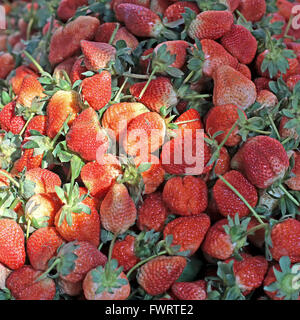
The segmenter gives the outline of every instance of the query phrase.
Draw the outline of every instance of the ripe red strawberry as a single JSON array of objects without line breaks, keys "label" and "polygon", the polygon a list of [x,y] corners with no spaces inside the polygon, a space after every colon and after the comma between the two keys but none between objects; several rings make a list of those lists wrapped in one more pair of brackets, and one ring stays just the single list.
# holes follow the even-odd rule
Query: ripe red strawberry
[{"label": "ripe red strawberry", "polygon": [[9,268],[14,270],[19,268],[23,266],[25,262],[25,256],[26,258],[24,243],[24,236],[23,232],[21,228],[14,220],[8,219],[1,219],[0,222],[0,262],[7,266]]},{"label": "ripe red strawberry", "polygon": [[149,112],[138,115],[128,123],[127,129],[127,133],[121,139],[121,143],[126,153],[132,156],[138,156],[143,157],[148,154],[152,153],[158,150],[163,144],[166,132],[166,127],[164,119],[156,112]]},{"label": "ripe red strawberry", "polygon": [[289,257],[292,263],[296,263],[300,262],[300,221],[292,218],[289,218],[275,225],[272,229],[271,233],[272,247],[270,247],[270,251],[272,255],[273,259],[279,261],[281,257],[285,256]]},{"label": "ripe red strawberry", "polygon": [[1,66],[0,73],[0,79],[5,79],[10,72],[14,69],[15,65],[15,60],[11,54],[7,52],[3,52],[0,56],[0,62]]},{"label": "ripe red strawberry", "polygon": [[167,19],[168,22],[173,22],[178,20],[182,18],[182,13],[186,12],[185,11],[185,8],[188,8],[192,10],[197,14],[199,14],[200,11],[198,7],[195,3],[187,1],[179,1],[168,6],[164,13],[164,19]]},{"label": "ripe red strawberry", "polygon": [[190,256],[194,254],[199,248],[210,226],[210,218],[205,214],[201,214],[197,216],[187,217],[179,217],[172,221],[167,224],[164,230],[164,235],[165,239],[168,235],[172,235],[173,237],[172,245],[180,245],[180,251],[189,251]]},{"label": "ripe red strawberry", "polygon": [[164,77],[158,77],[155,79],[150,81],[150,83],[145,92],[140,100],[138,98],[142,90],[146,84],[145,82],[136,83],[130,87],[130,92],[138,101],[142,103],[148,108],[152,111],[158,112],[159,114],[161,108],[164,107],[169,108],[176,105],[178,102],[177,96],[175,92],[171,82],[168,78]]},{"label": "ripe red strawberry", "polygon": [[122,103],[117,103],[110,106],[105,112],[102,118],[102,125],[108,132],[111,137],[117,141],[119,140],[119,136],[123,134],[123,132],[127,127],[128,123],[133,119],[139,115],[150,111],[141,103],[131,102],[124,102]]},{"label": "ripe red strawberry", "polygon": [[231,241],[230,237],[225,231],[223,227],[228,224],[227,219],[223,219],[216,222],[208,231],[202,246],[202,251],[212,257],[217,259],[224,260],[229,258],[233,254],[234,250],[234,245]]},{"label": "ripe red strawberry", "polygon": [[203,280],[197,280],[199,281],[189,282],[176,282],[172,285],[171,289],[173,294],[175,295],[177,299],[182,300],[206,300],[207,296],[206,289],[206,282]]},{"label": "ripe red strawberry", "polygon": [[230,31],[233,23],[233,16],[231,12],[227,11],[205,11],[200,13],[199,13],[195,19],[191,23],[188,30],[188,34],[191,38],[196,39],[210,39],[214,40],[220,38],[225,34]]},{"label": "ripe red strawberry", "polygon": [[247,109],[250,106],[255,102],[257,94],[256,92],[256,88],[253,82],[247,78],[242,74],[231,67],[226,65],[218,67],[214,74],[214,82],[213,101],[214,105],[234,104],[235,105],[243,110]]},{"label": "ripe red strawberry", "polygon": [[[219,144],[223,141],[225,137],[239,117],[237,110],[240,108],[232,104],[227,104],[229,105],[216,106],[209,110],[206,120],[206,132],[212,136],[219,131],[223,131],[223,133],[219,135],[215,138]],[[234,146],[240,143],[242,137],[238,134],[239,130],[237,126],[229,136],[225,143],[226,146]],[[246,114],[243,112],[246,118],[247,118]]]},{"label": "ripe red strawberry", "polygon": [[36,115],[38,116],[34,116],[29,122],[25,131],[24,136],[23,144],[25,144],[28,140],[27,138],[31,136],[31,132],[29,131],[34,130],[39,132],[43,135],[47,134],[46,133],[46,129],[47,117],[44,115]]},{"label": "ripe red strawberry", "polygon": [[300,76],[299,74],[297,75],[293,75],[291,76],[287,79],[286,84],[291,92],[292,91],[293,91],[295,86],[300,80]]},{"label": "ripe red strawberry", "polygon": [[137,224],[138,228],[142,231],[144,230],[148,231],[152,230],[158,231],[162,231],[164,227],[164,224],[166,220],[168,212],[167,208],[163,201],[162,195],[160,192],[156,192],[150,194],[146,196],[142,204],[138,208],[138,217]]},{"label": "ripe red strawberry", "polygon": [[25,149],[22,155],[14,164],[13,169],[12,167],[12,172],[16,173],[18,172],[22,172],[25,167],[29,170],[36,168],[41,168],[43,156],[43,154],[38,155],[34,155],[34,149]]},{"label": "ripe red strawberry", "polygon": [[274,94],[268,90],[260,90],[258,94],[256,100],[256,101],[262,105],[262,107],[266,107],[269,108],[274,107],[278,104],[278,100],[275,94]]},{"label": "ripe red strawberry", "polygon": [[[70,22],[64,27],[60,27],[56,30],[52,36],[50,44],[49,60],[52,65],[58,64],[67,58],[72,56],[79,51],[80,47],[80,40],[92,40],[98,27],[99,27],[100,23],[98,19],[90,16],[80,16],[74,20]],[[70,45],[66,46],[65,44],[67,41]]]},{"label": "ripe red strawberry", "polygon": [[[117,15],[116,9],[120,4],[124,3],[133,4],[146,7],[146,8],[150,8],[150,0],[112,0],[111,3],[111,7],[115,12]],[[118,16],[117,19],[118,20],[120,20]]]},{"label": "ripe red strawberry", "polygon": [[171,211],[173,213],[184,216],[197,215],[205,211],[208,203],[207,194],[208,191],[205,182],[199,178],[192,176],[187,176],[183,177],[174,177],[167,181],[164,187],[163,192],[163,199],[166,204]]},{"label": "ripe red strawberry", "polygon": [[233,24],[230,31],[224,35],[221,39],[221,43],[225,49],[238,59],[240,63],[246,64],[250,64],[253,60],[256,54],[257,48],[257,42],[255,38],[248,29],[243,26]]},{"label": "ripe red strawberry", "polygon": [[178,134],[179,131],[183,131],[187,129],[198,131],[197,130],[203,129],[203,125],[201,119],[201,117],[198,111],[192,108],[184,112],[178,117],[174,123],[177,125],[178,129],[175,129],[174,132]]},{"label": "ripe red strawberry", "polygon": [[[238,212],[240,218],[246,216],[250,214],[250,210],[248,208],[236,194],[230,189],[225,184],[220,178],[216,183],[213,188],[213,196],[215,200],[220,213],[225,216],[229,215],[233,218]],[[258,199],[257,192],[255,188],[239,171],[231,170],[223,176],[234,188],[238,190],[243,197],[247,200],[251,207],[255,207],[257,203]]]},{"label": "ripe red strawberry", "polygon": [[266,11],[266,1],[264,0],[240,0],[240,4],[238,8],[238,9],[248,21],[255,22],[260,21],[261,19],[264,15]]},{"label": "ripe red strawberry", "polygon": [[35,188],[34,190],[36,194],[39,193],[54,193],[55,191],[55,186],[61,186],[61,181],[58,175],[55,173],[47,169],[37,168],[33,168],[35,169],[28,170],[25,175],[26,179],[35,183]]},{"label": "ripe red strawberry", "polygon": [[222,147],[220,151],[220,155],[217,161],[215,166],[214,171],[216,175],[223,175],[230,170],[230,161],[231,159],[227,150],[225,147]]},{"label": "ripe red strawberry", "polygon": [[118,265],[123,267],[123,271],[126,272],[136,265],[140,260],[135,254],[134,249],[135,251],[135,237],[130,235],[127,235],[124,240],[118,240],[115,244],[113,248],[112,255],[112,259],[116,259],[118,261]]},{"label": "ripe red strawberry", "polygon": [[32,226],[36,228],[40,228],[45,226],[49,226],[49,227],[54,225],[54,221],[55,215],[60,208],[62,204],[60,200],[55,193],[39,193],[32,196],[27,202],[25,208],[25,215],[26,221],[30,221]]},{"label": "ripe red strawberry", "polygon": [[99,42],[95,42],[83,40],[80,42],[82,53],[83,51],[85,65],[88,70],[95,71],[95,72],[99,70],[100,69],[107,68],[110,61],[111,61],[115,60],[116,50],[112,45],[105,43]]},{"label": "ripe red strawberry", "polygon": [[1,129],[6,131],[10,131],[15,134],[19,134],[25,124],[25,121],[22,116],[16,116],[15,113],[15,109],[16,103],[15,101],[11,101],[11,102],[4,106],[0,112],[0,125]]},{"label": "ripe red strawberry", "polygon": [[247,65],[239,63],[236,69],[236,70],[242,74],[251,81],[252,77],[251,71]]},{"label": "ripe red strawberry", "polygon": [[59,5],[57,9],[57,14],[59,18],[63,21],[66,21],[74,16],[76,12],[77,8],[78,8],[82,6],[88,5],[88,0],[62,0]]},{"label": "ripe red strawberry", "polygon": [[232,168],[243,172],[246,178],[255,186],[263,189],[268,187],[273,184],[274,181],[283,177],[289,165],[289,161],[288,156],[281,143],[276,139],[266,136],[256,136],[247,140],[234,156],[231,163]]},{"label": "ripe red strawberry", "polygon": [[55,93],[51,98],[47,106],[47,126],[46,130],[47,136],[53,139],[59,131],[70,114],[71,113],[70,119],[68,122],[69,127],[76,117],[77,114],[80,110],[79,106],[80,104],[78,93],[74,91],[66,91],[60,90]]},{"label": "ripe red strawberry", "polygon": [[111,96],[111,74],[107,71],[102,71],[101,73],[85,79],[82,81],[81,94],[83,101],[88,102],[89,106],[96,110],[103,108],[110,100]]},{"label": "ripe red strawberry", "polygon": [[263,77],[259,77],[254,80],[254,81],[258,95],[261,90],[267,90],[271,89],[269,87],[269,82],[272,81],[268,78]]},{"label": "ripe red strawberry", "polygon": [[264,279],[264,277],[268,269],[268,263],[266,259],[262,256],[253,256],[246,254],[241,254],[243,260],[239,261],[235,259],[230,259],[225,262],[227,263],[232,260],[234,261],[233,266],[233,270],[236,281],[236,283],[243,293],[245,295],[249,294],[250,292],[259,287],[260,287]]},{"label": "ripe red strawberry", "polygon": [[125,232],[128,228],[134,224],[137,216],[136,208],[134,203],[128,192],[128,191],[124,184],[119,184],[115,183],[110,189],[102,202],[100,210],[101,220],[102,226],[107,230],[116,234],[121,234]]},{"label": "ripe red strawberry", "polygon": [[35,76],[37,79],[37,76],[32,70],[25,66],[20,66],[14,71],[16,71],[16,75],[13,77],[12,77],[10,81],[14,92],[17,96],[19,94],[23,80],[26,77],[24,76],[30,75]]},{"label": "ripe red strawberry", "polygon": [[67,134],[66,139],[67,144],[68,148],[74,152],[78,153],[84,160],[89,161],[93,161],[97,159],[97,153],[99,152],[106,153],[109,146],[108,138],[105,133],[102,129],[96,112],[93,108],[89,107],[80,113],[73,122],[70,129]]},{"label": "ripe red strawberry", "polygon": [[6,286],[10,291],[13,297],[17,300],[53,300],[56,293],[56,289],[54,279],[46,278],[37,282],[38,277],[41,276],[42,272],[35,270],[30,266],[26,265],[11,273],[6,282]]},{"label": "ripe red strawberry", "polygon": [[83,80],[84,78],[85,77],[81,74],[87,71],[87,69],[86,67],[82,65],[84,60],[83,58],[78,58],[73,65],[71,70],[70,77],[72,84],[73,84],[78,80]]},{"label": "ripe red strawberry", "polygon": [[117,22],[108,22],[101,24],[97,30],[94,40],[97,42],[109,43],[111,37],[114,31],[117,27],[120,27],[120,24]]},{"label": "ripe red strawberry", "polygon": [[155,47],[154,51],[156,54],[158,50],[161,46],[166,45],[166,51],[170,53],[171,55],[175,55],[176,57],[175,61],[169,66],[172,67],[180,69],[184,66],[186,60],[187,52],[187,48],[189,47],[189,43],[185,41],[181,40],[175,40],[173,41],[166,41],[161,43]]},{"label": "ripe red strawberry", "polygon": [[160,18],[156,13],[145,7],[133,4],[124,3],[117,6],[116,10],[116,14],[118,15],[120,21],[124,22],[127,29],[134,35],[138,37],[152,37],[157,38],[163,31],[164,27]]},{"label": "ripe red strawberry", "polygon": [[140,286],[149,294],[154,296],[155,295],[161,294],[168,290],[172,285],[180,276],[187,263],[185,258],[180,256],[160,256],[151,260],[142,266],[138,271],[137,280]]},{"label": "ripe red strawberry", "polygon": [[115,181],[118,176],[122,173],[120,164],[118,160],[112,154],[106,154],[104,158],[105,163],[89,162],[82,167],[81,172],[81,178],[84,184],[87,188],[92,196],[97,198],[101,198],[106,195],[109,189]]},{"label": "ripe red strawberry", "polygon": [[37,230],[29,237],[26,245],[27,253],[31,266],[36,270],[44,271],[48,268],[48,264],[49,260],[55,256],[57,249],[65,242],[58,233],[54,227],[45,227]]},{"label": "ripe red strawberry", "polygon": [[154,49],[152,48],[145,50],[140,57],[139,62],[140,67],[142,72],[145,73],[151,72],[151,57],[148,55],[151,55],[153,53]]}]

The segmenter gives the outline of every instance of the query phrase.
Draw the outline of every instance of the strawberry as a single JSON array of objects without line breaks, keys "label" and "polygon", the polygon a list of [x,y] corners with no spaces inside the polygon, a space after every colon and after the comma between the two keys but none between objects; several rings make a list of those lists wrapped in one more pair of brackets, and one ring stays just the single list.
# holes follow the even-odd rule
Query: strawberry
[{"label": "strawberry", "polygon": [[190,282],[176,282],[172,285],[171,289],[173,294],[175,295],[177,299],[182,300],[206,300],[207,296],[206,289],[206,283],[203,279],[198,281]]},{"label": "strawberry", "polygon": [[208,191],[205,182],[199,178],[192,176],[186,176],[182,178],[180,177],[174,177],[167,181],[164,187],[163,192],[163,199],[166,204],[172,213],[184,216],[197,215],[205,211],[207,207],[208,202],[207,195]]},{"label": "strawberry", "polygon": [[135,245],[135,237],[130,235],[127,235],[124,240],[118,240],[115,244],[113,248],[112,255],[112,259],[116,259],[117,260],[119,265],[123,267],[124,272],[128,271],[140,261],[140,259],[136,256],[134,251]]},{"label": "strawberry", "polygon": [[161,294],[168,290],[172,285],[179,277],[183,271],[187,263],[185,258],[180,256],[159,256],[149,261],[141,267],[138,271],[137,280],[140,286],[149,294],[153,296],[156,295]]},{"label": "strawberry", "polygon": [[127,129],[127,126],[129,122],[139,115],[150,111],[141,103],[129,102],[124,102],[122,103],[117,103],[110,106],[105,112],[102,118],[102,125],[108,132],[111,137],[117,141],[119,140],[119,135],[123,136],[123,131]]},{"label": "strawberry", "polygon": [[220,150],[220,154],[218,160],[217,158],[216,164],[214,169],[215,175],[223,175],[230,170],[230,156],[226,148],[224,147],[223,146]]},{"label": "strawberry", "polygon": [[138,156],[142,157],[148,154],[157,151],[163,144],[166,131],[166,127],[164,119],[156,112],[147,112],[149,113],[144,113],[137,116],[131,120],[127,127],[127,133],[121,139],[121,143],[125,151],[129,155],[134,156]]},{"label": "strawberry", "polygon": [[147,73],[151,71],[151,56],[154,50],[155,49],[152,48],[145,50],[140,57],[139,62],[140,67],[142,72],[145,73]]},{"label": "strawberry", "polygon": [[75,15],[77,8],[81,7],[82,6],[88,5],[88,0],[62,0],[59,5],[57,9],[57,14],[58,16],[62,21],[66,21],[73,17]]},{"label": "strawberry", "polygon": [[35,155],[34,154],[34,149],[25,149],[22,155],[14,164],[12,171],[17,172],[21,172],[24,170],[25,166],[27,170],[31,170],[37,168],[41,168],[43,156],[43,154]]},{"label": "strawberry", "polygon": [[162,195],[160,192],[156,192],[150,194],[146,196],[142,204],[138,208],[138,215],[137,226],[141,231],[145,230],[149,231],[153,229],[153,230],[158,231],[162,231],[164,227],[164,224],[166,220],[168,212],[167,208],[163,201]]},{"label": "strawberry", "polygon": [[49,260],[53,258],[56,253],[57,249],[65,242],[58,233],[54,227],[45,227],[37,230],[29,237],[26,245],[27,253],[31,266],[36,270],[44,271],[47,269]]},{"label": "strawberry", "polygon": [[266,107],[269,108],[274,107],[278,104],[278,100],[276,96],[271,92],[268,90],[260,90],[258,94],[256,100],[257,102],[261,104],[262,107]]},{"label": "strawberry", "polygon": [[[213,196],[215,200],[220,213],[225,216],[225,217],[229,215],[233,218],[237,212],[240,218],[246,216],[250,214],[250,210],[248,208],[236,194],[226,186],[224,182],[219,179],[216,183],[213,188]],[[232,170],[224,174],[223,178],[229,182],[246,200],[250,205],[251,207],[255,207],[257,203],[258,199],[257,192],[255,188],[239,171]]]},{"label": "strawberry", "polygon": [[29,131],[33,130],[38,131],[40,134],[45,135],[46,133],[46,127],[47,117],[44,115],[36,115],[38,116],[34,116],[29,122],[25,131],[24,135],[24,139],[23,143],[27,142],[29,137],[31,136],[31,132]]},{"label": "strawberry", "polygon": [[54,226],[54,221],[55,215],[61,206],[61,200],[57,197],[56,193],[39,193],[32,196],[27,202],[25,208],[25,215],[26,221],[30,221],[31,225],[36,228],[40,228],[46,226]]},{"label": "strawberry", "polygon": [[258,95],[261,90],[267,90],[271,89],[269,87],[269,82],[272,81],[268,78],[263,77],[259,77],[254,80],[254,81]]},{"label": "strawberry", "polygon": [[296,85],[300,80],[300,76],[299,74],[297,75],[293,75],[291,76],[287,79],[286,84],[291,92],[292,90],[293,92],[295,85],[296,87]]},{"label": "strawberry", "polygon": [[54,193],[55,191],[55,187],[61,185],[61,181],[58,175],[51,171],[47,169],[37,168],[33,168],[35,169],[28,170],[25,175],[26,179],[35,183],[35,187],[34,190],[36,194],[41,193]]},{"label": "strawberry", "polygon": [[0,75],[0,79],[5,79],[10,72],[14,69],[15,65],[15,60],[13,56],[9,53],[8,52],[4,53],[4,51],[0,56],[0,62],[1,66]]},{"label": "strawberry", "polygon": [[164,13],[164,19],[167,19],[168,23],[176,21],[182,18],[182,13],[186,12],[185,11],[185,8],[188,8],[192,10],[197,14],[199,14],[200,11],[198,7],[195,3],[187,1],[181,1],[172,4],[168,6]]},{"label": "strawberry", "polygon": [[264,0],[240,0],[240,3],[238,9],[246,19],[247,20],[252,22],[256,22],[261,20],[264,15],[266,11],[266,1]]},{"label": "strawberry", "polygon": [[108,154],[104,156],[104,163],[93,162],[89,162],[82,167],[81,174],[81,178],[84,184],[87,188],[92,196],[94,196],[97,198],[101,198],[106,195],[112,185],[115,181],[117,177],[121,174],[121,166],[118,160],[112,155]]},{"label": "strawberry", "polygon": [[227,11],[206,11],[199,13],[196,17],[191,23],[188,29],[188,34],[191,38],[196,39],[210,39],[214,40],[220,38],[228,32],[230,31],[233,24],[233,16],[231,12]]},{"label": "strawberry", "polygon": [[79,107],[80,103],[78,94],[74,91],[68,91],[58,90],[51,98],[47,106],[47,126],[46,130],[47,136],[52,139],[56,136],[66,120],[71,113],[70,119],[68,122],[69,127],[71,125],[80,109]]},{"label": "strawberry", "polygon": [[146,8],[150,8],[150,1],[152,0],[112,0],[111,3],[111,7],[115,13],[118,21],[120,21],[119,17],[117,15],[117,10],[116,10],[119,5],[123,3],[133,4],[146,7]]},{"label": "strawberry", "polygon": [[143,104],[152,111],[158,112],[159,114],[161,108],[164,107],[169,108],[176,105],[178,102],[176,92],[175,92],[171,82],[168,78],[164,77],[158,77],[155,79],[150,81],[150,83],[145,92],[140,100],[138,98],[142,90],[146,84],[145,82],[136,83],[130,87],[130,93],[136,98]]},{"label": "strawberry", "polygon": [[236,69],[236,70],[242,74],[247,78],[250,80],[252,79],[251,71],[247,65],[239,63]]},{"label": "strawberry", "polygon": [[11,101],[11,102],[4,106],[0,112],[0,125],[2,130],[9,131],[13,132],[15,134],[19,134],[25,124],[25,120],[20,116],[16,116],[15,113],[15,109],[16,103],[15,101]]},{"label": "strawberry", "polygon": [[163,15],[165,11],[168,7],[170,4],[170,0],[152,0],[150,3],[150,7],[151,11],[156,12],[158,14],[159,14]]},{"label": "strawberry", "polygon": [[81,294],[82,290],[82,281],[74,282],[67,281],[63,279],[59,278],[58,280],[58,284],[60,292],[69,296],[73,297],[78,296]]},{"label": "strawberry", "polygon": [[89,107],[80,113],[73,122],[70,129],[66,135],[66,139],[67,145],[70,150],[79,154],[84,160],[88,161],[92,161],[96,160],[98,152],[106,153],[109,146],[108,138],[107,137],[102,129],[96,112],[93,108]]},{"label": "strawberry", "polygon": [[120,27],[120,24],[116,22],[108,22],[101,24],[97,30],[96,34],[94,39],[96,42],[109,43],[111,37],[115,29]]},{"label": "strawberry", "polygon": [[125,232],[128,228],[134,224],[137,216],[136,208],[134,203],[128,192],[128,191],[124,184],[119,184],[115,183],[110,189],[102,202],[100,210],[101,220],[103,227],[107,230],[113,233],[117,234],[121,234]]},{"label": "strawberry", "polygon": [[286,123],[290,121],[291,119],[287,117],[283,116],[282,117],[279,124],[279,133],[282,138],[287,138],[291,137],[295,139],[298,139],[299,137],[298,133],[296,132],[295,128],[289,128],[291,129],[285,128]]},{"label": "strawberry", "polygon": [[239,60],[240,63],[246,64],[250,64],[253,60],[256,54],[257,48],[257,42],[255,38],[248,29],[241,25],[237,25],[233,24],[230,31],[224,35],[221,39],[221,43],[224,48],[235,57]]},{"label": "strawberry", "polygon": [[84,40],[80,42],[82,53],[83,51],[85,65],[88,70],[95,71],[95,72],[99,70],[100,69],[107,68],[110,61],[114,61],[115,60],[116,50],[112,45],[105,43],[99,42],[95,42]]},{"label": "strawberry", "polygon": [[83,80],[84,78],[85,77],[81,74],[87,71],[86,67],[82,65],[84,60],[83,58],[77,58],[77,59],[72,67],[70,75],[70,78],[73,85],[77,80]]},{"label": "strawberry", "polygon": [[235,105],[243,110],[247,109],[250,106],[255,102],[257,94],[256,92],[256,88],[253,82],[247,78],[242,74],[231,67],[226,65],[217,68],[214,74],[214,82],[213,101],[214,105],[234,104]]},{"label": "strawberry", "polygon": [[23,232],[21,228],[14,220],[6,219],[1,219],[0,222],[0,262],[9,268],[14,270],[19,268],[23,266],[25,262],[25,256],[26,258],[24,243],[24,236]]},{"label": "strawberry", "polygon": [[202,245],[202,251],[212,257],[221,260],[225,260],[229,258],[233,254],[234,250],[234,244],[232,243],[230,235],[225,232],[224,226],[228,224],[227,219],[223,219],[218,221],[212,226],[210,228],[207,233],[204,241]]},{"label": "strawberry", "polygon": [[[225,137],[235,123],[239,119],[239,115],[237,111],[239,108],[232,104],[227,104],[229,105],[216,106],[209,110],[206,120],[206,132],[212,136],[219,131],[223,131],[223,133],[219,135],[215,138],[219,144],[223,141]],[[242,137],[238,134],[239,130],[237,126],[229,136],[225,143],[226,146],[234,146],[240,143]],[[246,114],[242,111],[247,118]]]},{"label": "strawberry", "polygon": [[16,72],[15,76],[11,78],[10,83],[11,81],[12,88],[15,94],[18,95],[20,91],[23,80],[25,77],[25,76],[29,75],[33,76],[37,78],[37,75],[32,70],[25,66],[20,66],[14,71]]},{"label": "strawberry", "polygon": [[231,162],[231,168],[242,171],[247,179],[255,186],[259,188],[266,188],[273,184],[273,182],[283,177],[289,166],[289,161],[288,156],[281,143],[276,139],[266,136],[257,136],[248,139],[238,151],[233,158]]},{"label": "strawberry", "polygon": [[98,110],[102,108],[110,101],[111,95],[111,74],[107,71],[102,71],[101,73],[85,79],[82,81],[81,92],[82,99],[88,103],[94,110]]},{"label": "strawberry", "polygon": [[31,266],[26,265],[11,273],[6,282],[6,286],[10,291],[13,297],[17,300],[53,300],[56,293],[56,289],[54,279],[46,278],[40,281],[37,281],[38,277],[42,274],[41,271],[34,270]]},{"label": "strawberry", "polygon": [[181,114],[176,120],[174,123],[179,128],[173,131],[178,134],[179,130],[183,131],[187,129],[194,130],[196,131],[200,129],[203,129],[203,126],[199,112],[192,108],[193,109],[189,109]]},{"label": "strawberry", "polygon": [[[256,247],[261,248],[264,246],[265,240],[265,229],[263,228],[259,228],[261,229],[258,229],[254,232],[253,233],[248,235],[248,238],[250,242],[256,246]],[[247,231],[249,231],[254,228],[258,226],[260,224],[255,217],[251,217],[251,219],[248,224],[247,229]],[[261,200],[262,196],[260,199]]]},{"label": "strawberry", "polygon": [[296,263],[300,262],[300,240],[299,242],[300,234],[300,221],[290,218],[278,223],[272,228],[271,235],[272,247],[270,247],[270,251],[272,255],[273,259],[279,261],[281,257],[285,256],[289,257],[292,263]]},{"label": "strawberry", "polygon": [[[92,40],[98,27],[99,27],[100,23],[98,19],[90,16],[80,16],[74,20],[70,22],[64,27],[62,26],[57,29],[52,36],[50,44],[49,60],[52,65],[55,65],[61,62],[67,58],[72,56],[79,51],[80,47],[80,40]],[[71,44],[66,47],[65,44],[67,42]]]},{"label": "strawberry", "polygon": [[210,226],[210,221],[209,217],[205,214],[201,214],[197,216],[187,217],[179,217],[172,221],[167,224],[164,230],[164,238],[171,234],[173,237],[172,245],[180,245],[180,251],[189,251],[190,256],[194,254],[199,248]]},{"label": "strawberry", "polygon": [[72,57],[68,58],[63,61],[56,66],[53,72],[53,76],[57,79],[65,79],[65,74],[66,72],[67,76],[70,76],[72,68],[74,64],[77,59],[77,57]]}]

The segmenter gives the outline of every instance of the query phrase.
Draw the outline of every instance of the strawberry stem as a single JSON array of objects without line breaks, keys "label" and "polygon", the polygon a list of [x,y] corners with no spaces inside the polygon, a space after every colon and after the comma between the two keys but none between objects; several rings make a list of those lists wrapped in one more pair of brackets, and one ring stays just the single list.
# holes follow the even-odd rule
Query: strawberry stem
[{"label": "strawberry stem", "polygon": [[184,78],[183,84],[186,84],[193,76],[195,72],[196,71],[191,71],[185,79]]},{"label": "strawberry stem", "polygon": [[288,33],[292,24],[293,18],[294,20],[294,16],[295,15],[291,14],[287,25],[284,33],[283,38],[287,38],[288,37]]},{"label": "strawberry stem", "polygon": [[294,138],[290,136],[290,137],[287,138],[280,143],[283,145],[292,139]]},{"label": "strawberry stem", "polygon": [[29,218],[27,223],[26,234],[26,240],[28,240],[29,236],[29,231],[31,224],[31,219]]},{"label": "strawberry stem", "polygon": [[126,77],[119,90],[118,91],[118,92],[113,101],[114,102],[118,102],[119,100],[119,98],[128,80],[128,77]]},{"label": "strawberry stem", "polygon": [[194,99],[207,98],[211,97],[211,94],[201,94],[197,95],[187,95],[183,98],[188,99]]},{"label": "strawberry stem", "polygon": [[9,209],[14,210],[12,209],[16,209],[15,208],[20,201],[20,199],[19,198],[15,198],[11,205],[10,205]]},{"label": "strawberry stem", "polygon": [[20,184],[13,178],[5,172],[4,171],[0,171],[0,174],[4,176],[18,188],[20,187]]},{"label": "strawberry stem", "polygon": [[68,117],[66,119],[60,129],[56,135],[53,139],[51,143],[51,146],[54,147],[54,146],[61,134],[65,125],[66,124],[68,123],[70,119],[73,114],[74,113],[69,113]]},{"label": "strawberry stem", "polygon": [[120,26],[120,24],[117,24],[117,25],[114,30],[112,34],[108,43],[108,44],[112,45],[112,44],[114,40],[118,30],[119,30]]},{"label": "strawberry stem", "polygon": [[198,118],[197,119],[187,120],[186,121],[174,122],[174,124],[179,125],[193,122],[201,120]]},{"label": "strawberry stem", "polygon": [[139,97],[137,98],[140,100],[144,94],[146,90],[149,85],[155,74],[158,69],[158,66],[155,66],[152,71],[147,82],[140,93]]},{"label": "strawberry stem", "polygon": [[27,41],[30,40],[30,35],[34,21],[34,18],[31,18],[28,24],[26,31],[26,39]]},{"label": "strawberry stem", "polygon": [[280,182],[279,187],[290,200],[298,207],[300,206],[300,203],[288,192],[284,186],[283,186]]},{"label": "strawberry stem", "polygon": [[248,208],[255,217],[260,223],[260,224],[264,224],[263,220],[261,218],[257,213],[250,205],[246,199],[241,195],[239,191],[228,182],[225,178],[220,175],[217,175],[218,178],[222,181],[238,196]]},{"label": "strawberry stem", "polygon": [[276,135],[279,140],[281,139],[281,137],[273,120],[270,114],[268,114],[268,118],[272,127],[275,132]]},{"label": "strawberry stem", "polygon": [[[131,78],[141,79],[148,80],[150,76],[149,75],[145,75],[130,73],[131,72],[126,72],[122,74],[124,75],[123,76]],[[151,78],[154,79],[155,79],[155,77]]]},{"label": "strawberry stem", "polygon": [[19,135],[22,136],[26,129],[29,123],[34,116],[36,114],[32,113],[31,113],[28,119],[20,132]]},{"label": "strawberry stem", "polygon": [[252,233],[258,231],[256,230],[260,230],[260,229],[268,227],[268,224],[266,223],[262,223],[264,224],[259,224],[259,225],[252,228],[245,233],[244,236],[247,236]]},{"label": "strawberry stem", "polygon": [[40,74],[44,74],[45,72],[44,70],[37,61],[33,58],[31,54],[30,54],[26,51],[24,50],[23,52],[28,59],[31,60],[31,61],[35,66],[38,70]]},{"label": "strawberry stem", "polygon": [[47,270],[34,281],[37,282],[41,280],[42,280],[47,277],[47,276],[56,266],[57,265],[61,262],[61,258],[57,258]]},{"label": "strawberry stem", "polygon": [[262,134],[269,135],[271,134],[271,131],[265,131],[253,128],[254,127],[248,126],[244,126],[244,128],[250,131]]}]

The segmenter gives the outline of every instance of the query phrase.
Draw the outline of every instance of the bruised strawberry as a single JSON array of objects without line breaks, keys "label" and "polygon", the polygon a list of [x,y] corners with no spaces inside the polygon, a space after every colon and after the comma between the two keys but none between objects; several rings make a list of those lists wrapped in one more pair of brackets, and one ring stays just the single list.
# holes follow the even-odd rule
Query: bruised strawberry
[{"label": "bruised strawberry", "polygon": [[185,8],[188,8],[192,10],[197,14],[199,14],[200,11],[198,7],[195,3],[187,1],[179,1],[168,6],[164,13],[164,19],[167,19],[168,23],[176,21],[182,18],[182,13],[186,12],[185,11]]},{"label": "bruised strawberry", "polygon": [[252,22],[256,22],[261,20],[264,15],[266,11],[266,1],[264,0],[240,0],[240,3],[238,9],[246,19],[247,20]]},{"label": "bruised strawberry", "polygon": [[278,104],[278,100],[276,96],[271,92],[268,90],[260,90],[258,94],[256,100],[257,102],[261,104],[262,107],[266,107],[269,108],[274,107]]}]

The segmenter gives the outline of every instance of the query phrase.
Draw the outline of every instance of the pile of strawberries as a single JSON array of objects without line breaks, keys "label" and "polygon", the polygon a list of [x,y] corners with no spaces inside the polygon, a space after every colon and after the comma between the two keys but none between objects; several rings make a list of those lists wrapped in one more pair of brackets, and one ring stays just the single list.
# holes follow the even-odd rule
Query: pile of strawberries
[{"label": "pile of strawberries", "polygon": [[30,0],[24,1],[1,1],[6,11],[6,28],[0,35],[0,299],[32,300],[75,299],[100,300],[270,300],[300,300],[300,80],[300,2],[289,0],[211,0],[204,1],[148,0]]}]

